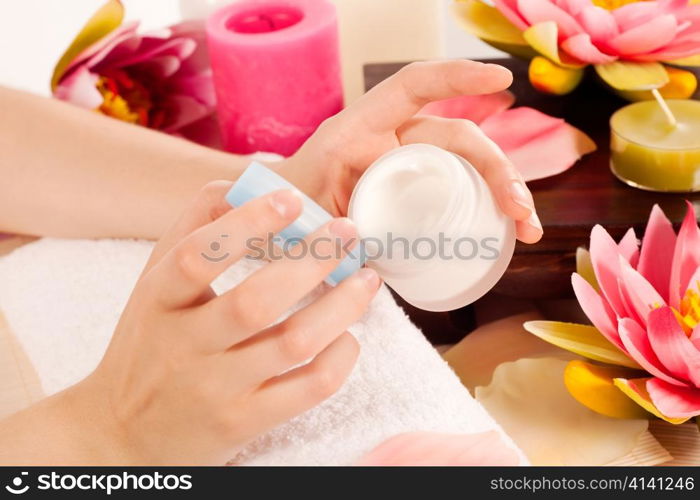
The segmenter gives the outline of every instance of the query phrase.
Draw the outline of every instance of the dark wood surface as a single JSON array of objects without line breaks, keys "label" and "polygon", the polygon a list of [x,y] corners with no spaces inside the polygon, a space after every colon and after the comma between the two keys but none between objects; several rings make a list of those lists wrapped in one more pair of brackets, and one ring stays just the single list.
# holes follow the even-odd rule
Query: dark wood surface
[{"label": "dark wood surface", "polygon": [[[609,118],[614,111],[627,103],[592,78],[587,78],[578,89],[568,96],[550,96],[539,93],[530,86],[527,76],[527,62],[516,59],[500,59],[488,61],[502,64],[514,72],[514,83],[511,89],[517,97],[515,106],[529,106],[551,115],[563,118],[589,135],[599,145],[596,152],[585,157],[567,172],[550,178],[528,183],[532,191],[544,229],[544,238],[536,245],[517,244],[515,256],[506,274],[493,292],[514,297],[539,299],[571,296],[570,274],[575,269],[575,251],[578,246],[587,246],[590,231],[595,224],[602,224],[615,238],[620,238],[629,227],[634,227],[638,235],[642,234],[652,206],[658,203],[673,222],[678,226],[685,215],[685,199],[690,199],[700,210],[700,194],[672,194],[647,192],[632,188],[617,180],[609,170]],[[365,83],[367,90],[397,71],[407,63],[369,64],[365,68]]]}]

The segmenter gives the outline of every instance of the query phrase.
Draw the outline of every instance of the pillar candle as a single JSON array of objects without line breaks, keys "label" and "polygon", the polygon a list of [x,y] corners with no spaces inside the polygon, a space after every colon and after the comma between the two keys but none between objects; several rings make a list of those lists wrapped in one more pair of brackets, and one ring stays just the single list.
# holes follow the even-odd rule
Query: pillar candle
[{"label": "pillar candle", "polygon": [[224,144],[228,151],[245,154],[261,151],[277,153],[286,156],[293,154],[324,120],[342,109],[343,102],[336,9],[326,0],[245,0],[220,8],[207,19],[207,30],[213,74],[218,103],[218,113]]},{"label": "pillar candle", "polygon": [[[446,6],[455,0],[331,0],[337,7],[339,13],[340,37],[343,80],[346,103],[351,102],[364,93],[363,67],[366,63],[423,60],[445,57],[444,37],[447,15]],[[184,18],[204,17],[223,4],[230,3],[235,0],[180,0],[181,10]]]},{"label": "pillar candle", "polygon": [[657,101],[645,101],[632,104],[617,111],[611,118],[611,167],[614,174],[629,185],[647,190],[679,192],[700,191],[700,102],[693,100],[667,100],[668,106],[677,120],[677,125],[672,127]]}]

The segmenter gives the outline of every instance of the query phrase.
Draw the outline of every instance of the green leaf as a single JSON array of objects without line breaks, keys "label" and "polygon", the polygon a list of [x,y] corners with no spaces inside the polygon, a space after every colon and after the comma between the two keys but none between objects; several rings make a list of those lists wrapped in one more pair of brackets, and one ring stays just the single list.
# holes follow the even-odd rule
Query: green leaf
[{"label": "green leaf", "polygon": [[695,67],[700,67],[700,54],[695,55],[679,59],[667,61],[665,62],[668,64],[680,66]]},{"label": "green leaf", "polygon": [[669,82],[669,77],[667,72],[662,64],[655,62],[650,62],[646,63],[636,62],[617,61],[603,65],[596,65],[595,68],[601,79],[616,90],[649,90],[662,87]]},{"label": "green leaf", "polygon": [[522,36],[522,32],[502,15],[499,10],[480,1],[476,0],[459,0],[451,5],[451,9],[452,13],[459,25],[469,32],[486,41],[509,45],[528,45]]},{"label": "green leaf", "polygon": [[636,369],[641,369],[638,364],[631,359],[610,342],[593,326],[551,321],[530,321],[523,325],[526,330],[545,341],[569,351],[593,360]]},{"label": "green leaf", "polygon": [[59,60],[54,69],[51,81],[51,89],[54,90],[70,65],[74,59],[86,49],[98,41],[118,27],[122,23],[124,16],[124,10],[123,6],[119,0],[108,0],[87,22],[71,43]]},{"label": "green leaf", "polygon": [[526,41],[539,53],[554,62],[558,65],[567,68],[582,68],[586,65],[559,51],[558,34],[558,29],[557,25],[553,20],[536,24],[527,29],[523,34]]},{"label": "green leaf", "polygon": [[586,248],[578,247],[576,254],[576,272],[588,282],[596,291],[600,292],[600,288],[593,268],[590,253]]}]

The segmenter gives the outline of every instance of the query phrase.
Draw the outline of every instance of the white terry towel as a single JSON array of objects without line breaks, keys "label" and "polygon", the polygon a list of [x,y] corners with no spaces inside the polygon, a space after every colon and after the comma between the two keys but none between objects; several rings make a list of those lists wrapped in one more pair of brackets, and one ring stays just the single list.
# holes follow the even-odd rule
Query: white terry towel
[{"label": "white terry towel", "polygon": [[[472,433],[495,429],[504,432],[471,396],[448,366],[396,304],[388,291],[382,288],[363,319],[349,329],[361,343],[361,354],[352,375],[338,393],[318,407],[273,430],[248,446],[243,452],[232,458],[232,463],[258,465],[324,465],[351,464],[387,438],[406,431],[428,431]],[[105,351],[122,309],[153,246],[151,242],[126,240],[74,240],[44,239],[21,247],[0,261],[0,306],[8,322],[36,369],[46,394],[52,394],[78,381],[92,371]],[[263,263],[242,260],[231,268],[214,283],[217,293],[229,289]],[[326,285],[321,285],[308,299],[318,295]]]}]

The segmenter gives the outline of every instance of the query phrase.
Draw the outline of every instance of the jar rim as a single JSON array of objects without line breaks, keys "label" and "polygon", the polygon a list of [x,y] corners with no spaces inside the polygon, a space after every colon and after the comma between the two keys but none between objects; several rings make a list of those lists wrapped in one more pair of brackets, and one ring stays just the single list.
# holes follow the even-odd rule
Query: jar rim
[{"label": "jar rim", "polygon": [[[380,157],[364,172],[358,181],[350,199],[348,210],[348,216],[357,223],[357,203],[362,195],[362,186],[366,186],[369,179],[374,176],[385,160],[390,157],[415,151],[423,151],[434,155],[443,169],[450,185],[462,187],[458,189],[450,189],[448,198],[441,213],[431,227],[451,227],[456,221],[468,219],[468,225],[472,226],[476,213],[476,208],[480,201],[480,191],[478,180],[473,177],[479,175],[469,162],[454,154],[429,144],[411,144],[391,151]],[[413,265],[399,271],[386,269],[378,260],[368,260],[368,266],[371,262],[383,276],[400,276],[414,274],[418,271]],[[434,261],[423,261],[420,266],[420,272],[426,272],[438,263]],[[414,238],[418,238],[430,228],[422,227],[415,233]]]}]

